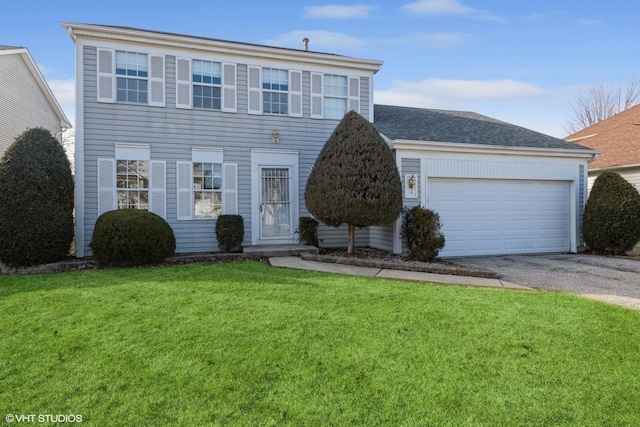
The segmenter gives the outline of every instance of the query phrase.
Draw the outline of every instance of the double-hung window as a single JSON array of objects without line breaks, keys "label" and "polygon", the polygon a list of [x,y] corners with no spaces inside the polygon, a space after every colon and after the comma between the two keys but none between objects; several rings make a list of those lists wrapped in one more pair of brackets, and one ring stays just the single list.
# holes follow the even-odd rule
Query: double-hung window
[{"label": "double-hung window", "polygon": [[221,214],[222,206],[222,163],[193,162],[193,186],[194,208],[194,218],[216,218]]},{"label": "double-hung window", "polygon": [[176,108],[183,109],[200,109],[233,113],[237,112],[237,67],[235,63],[220,62],[203,59],[197,59],[181,57],[176,57]]},{"label": "double-hung window", "polygon": [[286,70],[271,68],[263,68],[262,73],[263,103],[263,112],[267,114],[288,115],[289,80],[289,72]]},{"label": "double-hung window", "polygon": [[164,218],[166,214],[166,162],[159,160],[150,160],[150,146],[146,144],[126,143],[117,143],[115,147],[115,157],[98,159],[97,181],[98,197],[97,215],[111,210],[129,208],[149,211],[157,214]]},{"label": "double-hung window", "polygon": [[315,73],[313,71],[310,75],[310,117],[314,119],[331,119],[338,120],[342,119],[347,112],[351,110],[361,113],[360,108],[360,93],[361,77],[332,74]]},{"label": "double-hung window", "polygon": [[129,208],[144,210],[148,210],[149,206],[149,161],[143,160],[126,160],[116,159],[116,171],[117,205],[118,209]]},{"label": "double-hung window", "polygon": [[348,94],[347,77],[345,76],[325,74],[324,79],[324,117],[328,119],[342,119],[347,111],[347,100]]},{"label": "double-hung window", "polygon": [[192,158],[190,162],[184,161],[177,161],[177,220],[217,219],[221,214],[237,214],[237,163],[223,163],[223,150],[215,148],[192,148]]},{"label": "double-hung window", "polygon": [[221,96],[222,76],[221,63],[202,60],[193,60],[192,65],[193,97],[193,107],[198,108],[214,110],[221,110]]},{"label": "double-hung window", "polygon": [[148,58],[148,54],[124,51],[116,51],[116,96],[117,102],[123,102],[148,104],[148,79],[149,73]]},{"label": "double-hung window", "polygon": [[264,114],[294,117],[302,117],[303,113],[302,108],[302,71],[298,70],[288,70],[284,69],[255,66],[248,66],[248,113],[254,115],[260,115]]},{"label": "double-hung window", "polygon": [[103,103],[127,103],[160,107],[165,107],[165,55],[104,48],[97,48],[97,101]]}]

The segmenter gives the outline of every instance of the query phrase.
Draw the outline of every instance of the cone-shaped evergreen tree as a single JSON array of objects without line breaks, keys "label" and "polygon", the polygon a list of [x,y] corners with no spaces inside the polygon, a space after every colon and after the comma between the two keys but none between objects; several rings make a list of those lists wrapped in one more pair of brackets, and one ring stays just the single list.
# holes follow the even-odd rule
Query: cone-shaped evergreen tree
[{"label": "cone-shaped evergreen tree", "polygon": [[586,204],[583,219],[583,235],[588,248],[596,253],[619,255],[631,250],[640,239],[640,194],[630,183],[617,173],[612,171],[605,171],[598,176],[594,182],[589,198]]},{"label": "cone-shaped evergreen tree", "polygon": [[12,267],[22,267],[58,261],[62,259],[68,254],[73,237],[74,226],[73,219],[74,195],[74,185],[69,162],[62,146],[50,132],[43,128],[34,128],[23,132],[8,149],[0,161],[0,262]]},{"label": "cone-shaped evergreen tree", "polygon": [[307,208],[317,219],[330,226],[337,227],[343,224],[349,224],[349,253],[353,253],[355,245],[355,227],[362,227],[388,224],[394,221],[402,211],[402,191],[399,173],[391,149],[371,123],[353,110],[345,115],[323,147],[308,179],[305,191],[305,200]]}]

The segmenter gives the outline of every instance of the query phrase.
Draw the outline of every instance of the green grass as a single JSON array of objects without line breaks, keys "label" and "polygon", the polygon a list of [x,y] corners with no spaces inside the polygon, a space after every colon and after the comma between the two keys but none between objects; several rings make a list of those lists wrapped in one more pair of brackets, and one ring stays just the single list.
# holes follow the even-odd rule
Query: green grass
[{"label": "green grass", "polygon": [[255,261],[233,263],[105,270],[40,275],[0,277],[0,416],[7,414],[81,414],[84,425],[187,426],[226,425],[357,426],[475,425],[554,425],[601,426],[640,425],[640,313],[563,294],[432,285],[271,268]]}]

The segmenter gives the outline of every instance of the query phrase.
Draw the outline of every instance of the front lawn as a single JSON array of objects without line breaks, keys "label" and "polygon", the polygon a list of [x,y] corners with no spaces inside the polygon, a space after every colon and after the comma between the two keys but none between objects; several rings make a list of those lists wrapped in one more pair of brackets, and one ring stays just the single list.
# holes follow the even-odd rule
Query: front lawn
[{"label": "front lawn", "polygon": [[0,276],[0,414],[81,414],[83,425],[101,426],[310,425],[336,426],[417,425],[541,425],[640,425],[640,313],[563,294],[422,284],[271,268],[255,261],[132,269],[120,269],[23,276]]}]

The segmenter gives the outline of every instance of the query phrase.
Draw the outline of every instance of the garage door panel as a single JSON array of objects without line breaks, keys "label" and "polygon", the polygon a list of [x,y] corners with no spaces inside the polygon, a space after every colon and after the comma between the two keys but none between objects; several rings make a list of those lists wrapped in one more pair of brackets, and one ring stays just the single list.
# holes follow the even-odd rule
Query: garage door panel
[{"label": "garage door panel", "polygon": [[539,247],[544,250],[551,252],[563,251],[566,249],[561,249],[568,245],[568,239],[558,238],[540,238],[539,241]]},{"label": "garage door panel", "polygon": [[526,219],[524,220],[508,220],[504,222],[504,229],[508,231],[533,231],[535,228],[535,221],[531,219]]},{"label": "garage door panel", "polygon": [[484,252],[488,251],[491,252],[500,250],[502,245],[500,239],[469,239],[468,242],[468,248],[473,251],[480,252]]},{"label": "garage door panel", "polygon": [[495,233],[500,232],[501,224],[499,220],[492,220],[486,219],[488,220],[472,220],[468,221],[468,225],[467,230],[471,232],[491,233]]},{"label": "garage door panel", "polygon": [[530,211],[535,208],[535,203],[529,200],[525,201],[513,200],[503,200],[503,206],[502,211],[511,212],[521,212],[526,211],[524,212]]},{"label": "garage door panel", "polygon": [[530,251],[534,250],[535,246],[534,239],[522,238],[524,239],[505,239],[505,249],[512,251]]},{"label": "garage door panel", "polygon": [[552,220],[539,220],[539,227],[541,232],[546,230],[555,232],[565,230],[567,227],[567,222],[563,220],[555,219],[557,220],[550,219]]},{"label": "garage door panel", "polygon": [[564,252],[570,250],[569,227],[569,183],[565,182],[465,179],[429,179],[427,187],[428,207],[440,214],[442,229],[445,236],[445,248],[441,251],[440,256],[482,255],[495,254],[549,252]]},{"label": "garage door panel", "polygon": [[[458,232],[463,233],[464,233],[465,229],[465,221],[463,220],[456,220],[448,219],[447,221],[446,230],[451,234]],[[441,217],[441,223],[442,229],[444,232],[445,228],[445,227],[442,223],[442,219]]]}]

